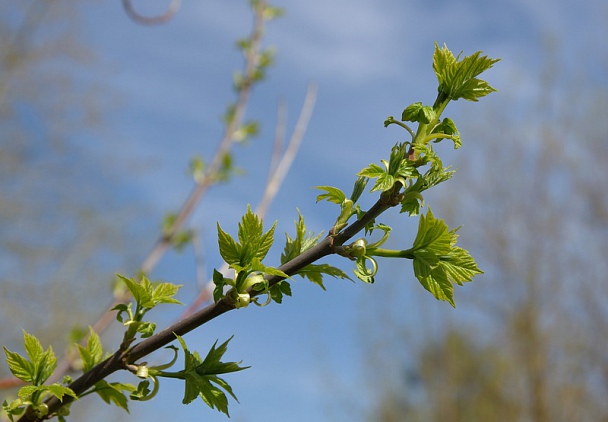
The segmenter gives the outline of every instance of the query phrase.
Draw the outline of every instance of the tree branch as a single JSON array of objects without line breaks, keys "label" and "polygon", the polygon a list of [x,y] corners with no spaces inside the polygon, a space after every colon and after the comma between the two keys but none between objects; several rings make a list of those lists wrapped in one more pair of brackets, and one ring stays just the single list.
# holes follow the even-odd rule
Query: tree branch
[{"label": "tree branch", "polygon": [[147,17],[142,15],[133,8],[132,0],[122,0],[123,7],[128,16],[135,22],[140,24],[147,25],[156,25],[165,23],[171,19],[172,19],[179,9],[181,0],[172,0],[167,9],[163,14],[157,16]]},{"label": "tree branch", "polygon": [[[118,370],[125,369],[127,364],[134,364],[138,360],[176,340],[175,334],[182,336],[217,317],[235,308],[223,299],[215,303],[211,304],[137,344],[125,351],[119,351],[77,379],[68,386],[78,395],[82,394],[98,382]],[[335,235],[329,235],[313,247],[278,268],[289,275],[293,275],[308,265],[326,256],[334,253],[334,247],[342,244],[364,229],[366,225],[393,205],[381,197],[361,218],[348,226],[341,232]],[[60,402],[57,398],[51,397],[45,402],[49,409],[49,414],[53,414],[62,406],[74,400],[70,396],[64,396],[64,401]],[[268,276],[269,286],[274,285],[285,278],[277,276]],[[19,421],[24,422],[41,420],[26,414]],[[253,297],[261,292],[250,291]]]}]

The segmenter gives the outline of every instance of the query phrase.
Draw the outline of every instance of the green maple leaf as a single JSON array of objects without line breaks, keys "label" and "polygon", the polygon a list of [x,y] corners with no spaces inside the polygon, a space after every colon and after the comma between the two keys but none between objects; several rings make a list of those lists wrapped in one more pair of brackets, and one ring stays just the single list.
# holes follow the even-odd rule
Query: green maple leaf
[{"label": "green maple leaf", "polygon": [[268,231],[264,233],[262,220],[255,214],[251,210],[248,204],[247,212],[242,218],[238,225],[238,242],[231,236],[220,228],[219,222],[217,225],[218,233],[218,242],[221,255],[225,262],[232,266],[237,265],[241,267],[245,267],[255,258],[263,260],[273,243],[276,221]]},{"label": "green maple leaf", "polygon": [[[454,149],[458,149],[462,144],[458,130],[455,124],[452,119],[448,118],[444,118],[442,122],[435,126],[432,133],[438,133],[442,134],[451,135],[454,143]],[[443,138],[438,138],[433,142],[440,142]]]},{"label": "green maple leaf", "polygon": [[420,101],[409,106],[403,111],[401,120],[404,121],[417,122],[427,124],[431,122],[435,117],[435,113],[432,107],[428,106],[424,106]]},{"label": "green maple leaf", "polygon": [[284,264],[300,255],[300,254],[313,247],[318,241],[321,238],[322,234],[315,235],[315,234],[306,230],[304,219],[298,209],[298,219],[295,223],[296,227],[296,234],[294,238],[291,238],[289,234],[285,233],[286,237],[286,242],[283,253],[281,255],[280,260],[281,264]]},{"label": "green maple leaf", "polygon": [[271,297],[271,299],[277,303],[281,304],[284,295],[288,296],[292,296],[291,286],[286,280],[282,280],[274,285],[269,289],[269,293]]},{"label": "green maple leaf", "polygon": [[96,365],[102,361],[103,355],[103,349],[100,340],[99,336],[95,332],[92,327],[89,327],[89,337],[87,341],[86,347],[84,347],[79,344],[77,344],[83,364],[83,372],[87,372],[93,368]]},{"label": "green maple leaf", "polygon": [[117,275],[127,286],[139,306],[146,309],[151,309],[160,303],[181,304],[181,302],[173,298],[181,286],[170,283],[151,283],[147,277],[142,276],[140,283],[135,282],[133,278],[128,278],[118,274]]},{"label": "green maple leaf", "polygon": [[457,229],[450,230],[443,220],[436,219],[430,209],[427,214],[420,217],[418,232],[413,246],[410,250],[413,261],[414,274],[425,289],[429,291],[438,300],[448,301],[451,305],[455,306],[453,298],[453,283],[461,285],[465,282],[471,281],[475,275],[482,273],[468,251],[456,246],[457,234]]},{"label": "green maple leaf", "polygon": [[338,204],[342,204],[346,198],[344,192],[337,188],[330,186],[317,186],[314,188],[325,191],[326,193],[318,195],[316,201],[317,202],[324,200]]},{"label": "green maple leaf", "polygon": [[9,351],[5,346],[4,349],[7,359],[7,363],[12,374],[23,381],[38,386],[42,385],[50,376],[56,368],[56,357],[51,347],[45,351],[37,338],[23,330],[24,345],[29,360],[18,353]]},{"label": "green maple leaf", "polygon": [[199,396],[210,408],[215,409],[229,416],[228,409],[228,400],[225,392],[229,394],[234,400],[238,401],[231,388],[224,380],[216,375],[240,371],[250,367],[239,367],[240,362],[221,362],[221,359],[226,351],[228,343],[232,337],[216,348],[217,340],[208,353],[205,359],[201,359],[197,352],[190,352],[187,347],[184,341],[180,336],[176,335],[185,355],[185,369],[175,374],[178,377],[185,380],[185,391],[183,401],[184,404],[189,404]]},{"label": "green maple leaf", "polygon": [[132,393],[138,389],[134,386],[135,385],[116,382],[109,383],[103,379],[95,384],[94,391],[108,404],[113,404],[129,413],[128,404],[128,399],[125,393]]},{"label": "green maple leaf", "polygon": [[433,60],[433,68],[438,79],[440,96],[455,101],[461,98],[471,101],[478,101],[478,98],[485,96],[496,90],[485,81],[477,78],[478,75],[492,67],[492,66],[501,59],[491,59],[486,56],[481,56],[481,50],[460,60],[460,54],[455,57],[451,51],[445,45],[441,49],[436,42]]},{"label": "green maple leaf", "polygon": [[406,159],[405,146],[402,144],[395,144],[392,149],[389,161],[381,160],[382,166],[373,163],[360,171],[357,175],[364,178],[377,179],[370,192],[379,191],[387,191],[391,189],[396,182],[400,182],[405,187],[406,181],[410,178],[417,176],[418,172],[411,161]]}]

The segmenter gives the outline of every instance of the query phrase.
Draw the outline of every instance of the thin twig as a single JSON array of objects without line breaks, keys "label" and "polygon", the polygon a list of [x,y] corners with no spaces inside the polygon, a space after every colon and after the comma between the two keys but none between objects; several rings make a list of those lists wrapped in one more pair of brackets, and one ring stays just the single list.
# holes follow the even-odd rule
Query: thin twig
[{"label": "thin twig", "polygon": [[[298,120],[287,147],[277,164],[273,165],[274,158],[271,161],[268,178],[263,196],[255,211],[260,218],[264,217],[278,190],[284,181],[297,153],[307,128],[316,98],[316,85],[309,84]],[[209,280],[206,286],[192,302],[188,306],[181,315],[180,319],[189,316],[203,305],[211,300],[214,287],[213,281]],[[284,126],[283,120],[284,116],[279,110],[278,115],[275,142],[275,146],[282,144],[280,132],[284,132],[279,127]],[[218,271],[225,275],[229,268],[225,262]]]},{"label": "thin twig", "polygon": [[275,129],[275,137],[273,145],[273,149],[268,174],[268,179],[266,186],[268,185],[269,181],[274,173],[283,153],[286,134],[287,108],[285,101],[281,98],[277,107],[277,123]]},{"label": "thin twig", "polygon": [[163,24],[169,21],[176,14],[180,7],[181,0],[172,0],[165,12],[160,15],[148,17],[142,15],[136,11],[132,4],[132,0],[123,0],[122,3],[124,9],[126,13],[134,22],[145,25],[154,25]]},{"label": "thin twig", "polygon": [[315,84],[309,84],[301,112],[287,148],[275,170],[269,178],[262,200],[258,206],[256,212],[259,215],[264,215],[269,205],[277,194],[279,188],[286,176],[294,160],[302,141],[308,125],[316,99],[316,92],[317,88]]}]

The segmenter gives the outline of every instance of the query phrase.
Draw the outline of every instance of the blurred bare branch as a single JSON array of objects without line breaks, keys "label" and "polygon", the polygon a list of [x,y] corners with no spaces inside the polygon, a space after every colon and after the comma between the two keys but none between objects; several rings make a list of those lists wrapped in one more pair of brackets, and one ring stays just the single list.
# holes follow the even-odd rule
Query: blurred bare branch
[{"label": "blurred bare branch", "polygon": [[156,16],[145,16],[136,11],[132,3],[133,0],[123,0],[122,2],[124,10],[131,19],[135,22],[144,25],[156,25],[163,24],[171,20],[178,11],[181,5],[181,0],[172,0],[164,13]]}]

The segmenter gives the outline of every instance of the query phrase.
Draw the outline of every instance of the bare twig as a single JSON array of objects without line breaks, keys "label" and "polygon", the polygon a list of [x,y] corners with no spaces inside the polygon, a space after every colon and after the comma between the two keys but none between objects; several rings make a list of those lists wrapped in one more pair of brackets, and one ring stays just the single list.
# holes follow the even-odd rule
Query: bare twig
[{"label": "bare twig", "polygon": [[[281,152],[280,146],[284,143],[284,115],[282,106],[279,107],[273,157],[270,165],[268,178],[263,196],[255,211],[260,218],[264,217],[270,205],[274,199],[288,172],[294,160],[304,136],[314,105],[316,98],[316,85],[309,84],[298,120],[287,147],[280,159],[278,158]],[[212,280],[209,280],[205,287],[183,312],[180,318],[184,318],[190,315],[204,304],[210,301],[214,287]],[[224,275],[228,270],[228,265],[224,263],[218,271]]]},{"label": "bare twig", "polygon": [[276,168],[269,176],[264,195],[256,211],[257,215],[264,215],[269,205],[277,194],[279,188],[286,176],[296,156],[309,122],[316,99],[316,85],[309,84],[302,109],[297,123],[287,148]]},{"label": "bare twig", "polygon": [[181,4],[181,0],[172,0],[165,12],[161,15],[148,17],[142,15],[136,11],[132,3],[132,0],[122,0],[123,6],[126,13],[134,22],[145,25],[156,25],[165,23],[172,19],[179,9]]}]

